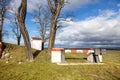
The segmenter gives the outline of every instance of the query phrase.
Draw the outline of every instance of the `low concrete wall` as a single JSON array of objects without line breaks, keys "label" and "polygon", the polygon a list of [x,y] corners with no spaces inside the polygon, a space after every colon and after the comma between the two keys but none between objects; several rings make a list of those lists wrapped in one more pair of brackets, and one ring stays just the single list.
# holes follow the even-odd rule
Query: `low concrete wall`
[{"label": "low concrete wall", "polygon": [[65,53],[86,53],[87,54],[91,52],[95,52],[94,51],[93,49],[86,49],[82,50],[78,49],[67,49],[66,48]]}]

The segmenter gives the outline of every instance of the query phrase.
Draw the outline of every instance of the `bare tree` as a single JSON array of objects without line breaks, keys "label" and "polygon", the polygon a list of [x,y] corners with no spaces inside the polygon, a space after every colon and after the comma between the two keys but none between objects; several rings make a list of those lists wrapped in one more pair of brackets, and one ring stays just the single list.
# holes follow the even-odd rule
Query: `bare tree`
[{"label": "bare tree", "polygon": [[49,7],[51,11],[52,16],[51,21],[50,34],[49,42],[48,47],[48,53],[51,53],[51,48],[54,47],[55,38],[56,34],[56,29],[57,31],[56,27],[57,29],[57,20],[60,14],[62,8],[63,8],[65,1],[66,0],[47,0],[48,2]]},{"label": "bare tree", "polygon": [[21,33],[20,28],[18,22],[16,12],[15,14],[14,21],[10,21],[12,22],[11,29],[12,27],[12,31],[15,35],[17,39],[17,45],[20,45],[21,37]]},{"label": "bare tree", "polygon": [[25,21],[27,8],[27,0],[22,0],[20,6],[19,5],[17,16],[20,27],[21,34],[23,35],[25,46],[27,54],[27,58],[29,62],[33,61],[33,56],[31,48],[31,45],[29,37],[28,32],[25,25]]},{"label": "bare tree", "polygon": [[34,17],[35,23],[38,23],[39,24],[39,28],[40,36],[42,40],[42,51],[44,49],[44,45],[45,41],[49,38],[48,34],[46,33],[50,25],[50,11],[48,7],[49,6],[38,5],[38,10],[35,11],[35,13]]},{"label": "bare tree", "polygon": [[6,7],[8,3],[8,1],[6,0],[0,0],[0,42],[2,42],[2,32],[4,20],[5,17]]}]

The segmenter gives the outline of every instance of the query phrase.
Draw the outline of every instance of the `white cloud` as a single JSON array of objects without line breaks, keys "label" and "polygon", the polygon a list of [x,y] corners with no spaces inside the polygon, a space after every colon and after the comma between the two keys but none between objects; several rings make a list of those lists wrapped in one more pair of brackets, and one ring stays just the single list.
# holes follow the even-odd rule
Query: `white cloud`
[{"label": "white cloud", "polygon": [[[117,45],[118,44],[118,42],[120,43],[120,37],[119,36],[120,35],[120,24],[119,21],[120,21],[120,16],[118,12],[114,12],[109,10],[109,11],[107,10],[107,11],[104,11],[99,16],[96,17],[88,18],[86,20],[83,20],[83,21],[77,21],[76,23],[75,21],[71,21],[71,22],[64,22],[65,25],[67,26],[61,29],[61,32],[57,34],[57,36],[56,36],[56,41],[57,41],[56,44],[59,44],[60,45],[60,42],[59,41],[61,41],[62,44],[61,45],[63,45],[63,44],[67,44],[67,46],[72,45],[72,46],[84,46],[87,45],[87,48],[88,46],[92,46],[93,47],[93,45],[96,45],[94,47],[97,45],[98,46],[104,45],[104,48],[105,46],[110,46],[114,44],[114,45]],[[114,16],[113,18],[112,16]],[[58,39],[59,41],[57,41]],[[59,43],[57,43],[57,42],[59,42]],[[105,14],[103,15],[103,14]],[[102,15],[102,16],[101,16]],[[107,15],[107,16],[106,15]],[[65,23],[66,23],[66,24]]]},{"label": "white cloud", "polygon": [[[29,1],[27,3],[27,7],[28,11],[27,9],[28,12],[34,12],[32,11],[37,9],[39,5],[44,5],[48,3],[46,1],[48,0],[26,0]],[[15,9],[16,11],[19,6],[21,2],[21,0],[14,0],[12,1],[11,1],[10,5],[13,9],[14,7],[14,11]]]},{"label": "white cloud", "polygon": [[[80,7],[85,5],[94,3],[98,1],[99,0],[68,0],[69,3],[66,4],[64,8],[65,9],[69,10],[77,8],[81,8]],[[27,0],[28,2],[27,7],[28,5],[28,12],[34,12],[32,11],[37,9],[39,5],[44,5],[42,6],[47,5],[47,0]],[[18,8],[19,4],[20,6],[21,0],[13,0],[12,2],[11,0],[10,6],[17,8]]]},{"label": "white cloud", "polygon": [[100,16],[104,16],[110,18],[117,15],[119,13],[117,13],[112,10],[101,10],[100,8],[99,13]]},{"label": "white cloud", "polygon": [[43,6],[47,4],[47,0],[28,0],[28,12],[34,12],[32,11],[38,9],[38,6],[42,5]]},{"label": "white cloud", "polygon": [[[91,4],[97,2],[99,0],[68,0],[69,3],[66,4],[64,8],[70,10],[74,8],[81,8],[79,7],[83,6],[87,4]],[[33,12],[33,9],[38,9],[36,8],[40,5],[44,5],[42,6],[47,5],[47,0],[28,0],[28,10],[29,12]]]},{"label": "white cloud", "polygon": [[120,4],[117,4],[118,7],[120,7]]},{"label": "white cloud", "polygon": [[12,9],[12,10],[16,11],[19,6],[21,2],[21,0],[14,0],[12,1],[11,1],[9,5]]},{"label": "white cloud", "polygon": [[67,0],[68,3],[67,4],[66,2],[65,9],[71,10],[76,8],[80,8],[85,5],[95,3],[99,0]]}]

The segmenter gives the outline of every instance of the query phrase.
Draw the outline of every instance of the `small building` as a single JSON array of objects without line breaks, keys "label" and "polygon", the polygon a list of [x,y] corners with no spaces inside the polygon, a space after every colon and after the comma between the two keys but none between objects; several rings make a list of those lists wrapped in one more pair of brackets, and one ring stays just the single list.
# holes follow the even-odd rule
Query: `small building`
[{"label": "small building", "polygon": [[66,62],[65,59],[64,48],[52,48],[51,53],[51,62],[54,63],[65,63]]},{"label": "small building", "polygon": [[32,36],[31,45],[31,46],[33,49],[42,50],[42,39],[41,38],[33,37]]}]

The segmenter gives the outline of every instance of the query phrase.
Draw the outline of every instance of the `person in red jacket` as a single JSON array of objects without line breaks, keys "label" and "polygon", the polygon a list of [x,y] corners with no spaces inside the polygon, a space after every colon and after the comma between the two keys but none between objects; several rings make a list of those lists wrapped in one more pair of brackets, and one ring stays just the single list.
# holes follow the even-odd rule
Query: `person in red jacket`
[{"label": "person in red jacket", "polygon": [[2,43],[0,41],[0,59],[2,56]]}]

